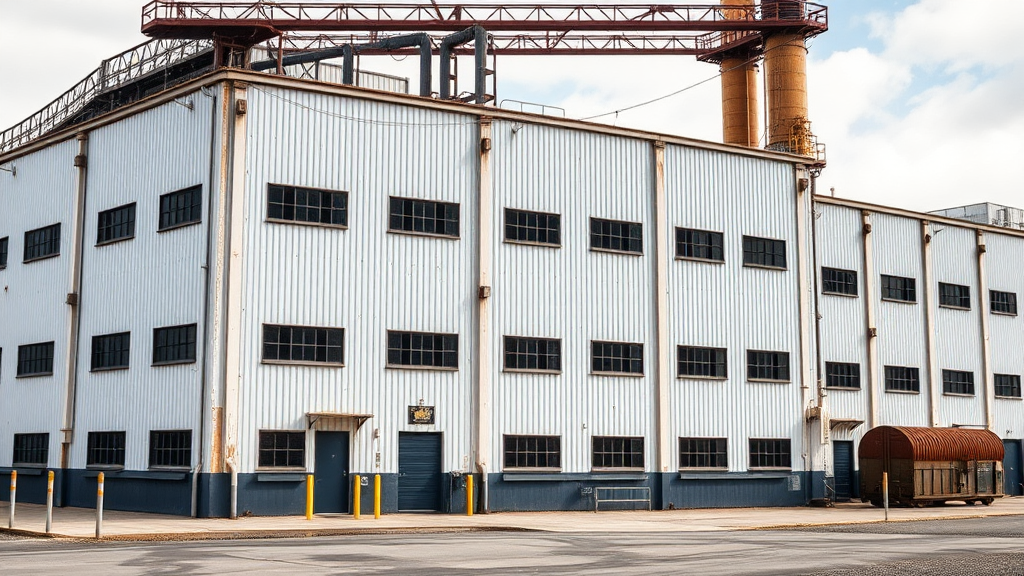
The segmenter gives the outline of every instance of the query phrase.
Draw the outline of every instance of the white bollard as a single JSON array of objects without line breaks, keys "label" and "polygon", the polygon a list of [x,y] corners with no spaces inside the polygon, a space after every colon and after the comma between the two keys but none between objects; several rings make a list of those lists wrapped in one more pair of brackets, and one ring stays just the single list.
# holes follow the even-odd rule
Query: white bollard
[{"label": "white bollard", "polygon": [[52,525],[53,497],[54,477],[54,472],[49,470],[48,475],[46,508],[46,520],[45,531],[48,535],[51,531]]},{"label": "white bollard", "polygon": [[15,517],[16,491],[17,483],[17,470],[11,472],[10,491],[10,497],[9,504],[10,502],[9,517],[9,528],[14,529]]},{"label": "white bollard", "polygon": [[103,472],[100,472],[98,476],[97,502],[96,505],[96,524],[95,537],[99,540],[102,536],[103,502],[104,498],[104,483],[105,477]]}]

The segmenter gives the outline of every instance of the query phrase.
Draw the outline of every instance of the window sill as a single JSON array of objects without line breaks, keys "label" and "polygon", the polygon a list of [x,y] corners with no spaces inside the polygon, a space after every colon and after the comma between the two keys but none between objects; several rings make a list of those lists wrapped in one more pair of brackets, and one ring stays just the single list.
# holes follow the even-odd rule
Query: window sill
[{"label": "window sill", "polygon": [[644,378],[646,376],[642,373],[622,372],[610,372],[590,371],[589,376],[610,377]]},{"label": "window sill", "polygon": [[704,381],[723,382],[728,380],[728,376],[710,376],[688,375],[677,375],[677,380],[691,380]]},{"label": "window sill", "polygon": [[760,264],[744,263],[742,267],[748,268],[769,270],[778,271],[786,271],[789,269],[787,267],[777,266],[762,265]]},{"label": "window sill", "polygon": [[598,475],[622,473],[633,474],[644,474],[645,472],[644,468],[638,467],[630,467],[626,468],[592,468],[591,473]]},{"label": "window sill", "polygon": [[792,472],[792,467],[783,467],[748,467],[748,471],[752,473],[763,472],[786,472],[788,477],[788,473]]},{"label": "window sill", "polygon": [[397,365],[387,364],[384,369],[393,370],[424,370],[429,371],[452,372],[458,372],[459,368],[457,367],[419,366],[421,365]]},{"label": "window sill", "polygon": [[886,298],[884,297],[880,299],[883,302],[888,302],[892,303],[905,304],[916,305],[918,301],[914,300],[903,300],[891,298]]},{"label": "window sill", "polygon": [[904,390],[894,390],[886,389],[884,393],[892,394],[915,395],[920,395],[920,391]]},{"label": "window sill", "polygon": [[630,251],[626,250],[617,250],[611,249],[590,247],[590,252],[613,254],[628,256],[642,257],[644,255],[643,252]]},{"label": "window sill", "polygon": [[87,472],[85,477],[95,477],[89,474],[96,474],[100,472],[119,472],[124,470],[124,465],[87,465],[86,468]]},{"label": "window sill", "polygon": [[44,377],[49,377],[53,376],[54,372],[47,372],[43,373],[39,373],[23,374],[16,375],[15,379],[26,379]]},{"label": "window sill", "polygon": [[348,230],[348,225],[332,224],[326,223],[292,220],[270,218],[268,217],[264,222],[271,224],[276,224],[304,226],[340,230]]},{"label": "window sill", "polygon": [[993,315],[1011,317],[1016,317],[1018,314],[1015,312],[1010,312],[998,311],[992,310],[991,313]]},{"label": "window sill", "polygon": [[391,229],[389,228],[387,232],[389,234],[408,236],[443,239],[450,240],[460,240],[460,235],[449,235],[445,234],[421,232]]},{"label": "window sill", "polygon": [[261,471],[257,468],[257,482],[300,482],[305,481],[307,475],[305,470],[299,471]]},{"label": "window sill", "polygon": [[98,248],[115,244],[135,239],[135,235],[131,236],[123,237],[105,241],[96,243],[94,247]]},{"label": "window sill", "polygon": [[130,366],[118,366],[114,367],[90,368],[90,373],[110,372],[117,371],[121,371],[128,370]]},{"label": "window sill", "polygon": [[699,480],[734,481],[783,480],[791,478],[791,469],[787,468],[781,468],[779,469],[752,469],[748,472],[698,472],[700,471],[689,472],[679,471],[679,480]]},{"label": "window sill", "polygon": [[14,462],[10,468],[12,470],[17,470],[20,475],[32,476],[41,475],[44,470],[46,470],[46,464],[30,463],[22,463]]},{"label": "window sill", "polygon": [[563,371],[559,370],[526,369],[508,368],[504,368],[501,372],[513,374],[527,374],[550,375],[561,375]]},{"label": "window sill", "polygon": [[679,468],[678,471],[681,474],[694,474],[709,475],[728,474],[728,467],[693,467],[691,468]]},{"label": "window sill", "polygon": [[505,238],[502,243],[508,244],[526,246],[530,246],[546,248],[557,249],[561,248],[563,244],[548,243],[532,241],[514,240]]},{"label": "window sill", "polygon": [[336,369],[345,367],[345,363],[316,362],[312,361],[293,361],[271,360],[261,359],[261,364],[266,365],[289,366],[300,366],[322,368],[331,368]]},{"label": "window sill", "polygon": [[968,398],[972,398],[976,396],[975,394],[959,393],[947,392],[943,392],[942,396],[957,397]]},{"label": "window sill", "polygon": [[994,397],[997,399],[1003,400],[1020,401],[1024,400],[1021,396],[1011,396],[995,395]]},{"label": "window sill", "polygon": [[503,472],[502,480],[508,482],[569,482],[592,481],[644,481],[648,479],[647,473],[635,472],[611,473],[606,472],[588,473],[569,473],[553,472],[549,473],[511,472]]},{"label": "window sill", "polygon": [[792,379],[781,380],[783,379],[764,379],[748,378],[747,381],[749,383],[763,383],[784,384],[788,384],[792,383]]},{"label": "window sill", "polygon": [[0,271],[5,270],[6,270],[7,266],[5,265],[1,266],[0,267]]},{"label": "window sill", "polygon": [[845,391],[854,392],[858,392],[863,389],[860,387],[852,387],[830,386],[825,386],[824,389],[827,390]]},{"label": "window sill", "polygon": [[507,467],[502,470],[504,475],[513,474],[522,474],[538,476],[547,475],[562,475],[562,468],[531,468],[525,467],[521,468]]},{"label": "window sill", "polygon": [[681,256],[676,255],[675,258],[676,261],[684,261],[702,263],[718,265],[724,265],[726,261],[707,258],[704,258]]},{"label": "window sill", "polygon": [[833,296],[837,296],[852,299],[859,299],[859,294],[853,294],[834,292],[830,292],[822,291],[822,295]]},{"label": "window sill", "polygon": [[57,252],[59,253],[44,255],[46,256],[41,256],[23,260],[24,265],[25,264],[55,258],[59,257],[61,253]]},{"label": "window sill", "polygon": [[197,362],[196,359],[191,359],[189,360],[173,361],[153,363],[152,362],[151,367],[157,367],[172,366],[181,365],[194,364]]},{"label": "window sill", "polygon": [[961,311],[969,311],[972,309],[969,307],[963,307],[959,306],[947,305],[940,304],[938,308],[945,309]]},{"label": "window sill", "polygon": [[163,228],[158,229],[157,232],[159,234],[201,224],[203,220],[199,220],[179,223],[174,225]]}]

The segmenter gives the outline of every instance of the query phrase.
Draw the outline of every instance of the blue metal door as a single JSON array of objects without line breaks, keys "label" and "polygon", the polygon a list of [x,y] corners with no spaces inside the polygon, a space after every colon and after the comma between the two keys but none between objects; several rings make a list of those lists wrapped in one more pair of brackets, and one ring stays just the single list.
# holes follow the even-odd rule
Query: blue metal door
[{"label": "blue metal door", "polygon": [[349,437],[348,432],[335,432],[317,431],[315,438],[314,513],[349,513],[348,495]]},{"label": "blue metal door", "polygon": [[853,466],[853,442],[849,441],[833,441],[834,485],[836,501],[848,501],[852,496],[852,482],[854,473]]},{"label": "blue metal door", "polygon": [[1005,452],[1003,461],[1004,487],[1005,494],[1015,496],[1024,495],[1024,489],[1022,489],[1022,483],[1024,479],[1022,472],[1021,445],[1021,440],[1004,440],[1004,448]]},{"label": "blue metal door", "polygon": [[442,472],[441,463],[441,435],[436,433],[399,433],[399,458],[398,505],[399,511],[439,511],[441,504]]}]

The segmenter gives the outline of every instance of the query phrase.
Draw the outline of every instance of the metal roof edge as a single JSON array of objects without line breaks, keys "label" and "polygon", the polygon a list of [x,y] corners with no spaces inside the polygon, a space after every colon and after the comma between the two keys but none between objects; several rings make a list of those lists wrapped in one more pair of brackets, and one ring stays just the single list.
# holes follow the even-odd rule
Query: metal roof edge
[{"label": "metal roof edge", "polygon": [[855,200],[826,196],[814,195],[814,201],[818,203],[836,205],[856,209],[927,221],[933,223],[939,223],[952,226],[1024,238],[1024,231],[1004,227],[975,223],[970,221],[921,212],[869,203]]}]

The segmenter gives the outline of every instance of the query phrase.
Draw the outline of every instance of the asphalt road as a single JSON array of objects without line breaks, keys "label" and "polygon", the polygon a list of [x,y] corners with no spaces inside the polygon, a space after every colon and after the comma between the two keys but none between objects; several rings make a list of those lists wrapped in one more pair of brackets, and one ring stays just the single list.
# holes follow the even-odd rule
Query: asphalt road
[{"label": "asphalt road", "polygon": [[5,539],[0,542],[0,572],[7,574],[73,574],[77,576],[232,574],[404,574],[420,576],[464,576],[485,574],[706,575],[736,575],[809,574],[833,576],[936,576],[972,574],[1024,576],[1024,516],[961,520],[843,526],[789,530],[686,533],[566,534],[528,532],[354,536],[309,539],[142,543]]}]

